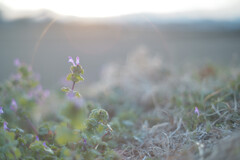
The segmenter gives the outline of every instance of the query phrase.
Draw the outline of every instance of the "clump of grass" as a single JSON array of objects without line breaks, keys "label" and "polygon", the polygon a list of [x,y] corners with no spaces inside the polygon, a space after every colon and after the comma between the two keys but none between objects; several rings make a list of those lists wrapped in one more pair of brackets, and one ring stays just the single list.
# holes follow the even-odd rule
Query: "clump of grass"
[{"label": "clump of grass", "polygon": [[[231,69],[219,70],[222,68],[211,65],[198,69],[186,72],[180,72],[163,65],[154,65],[150,62],[153,59],[158,62],[161,60],[144,53],[138,54],[136,53],[124,64],[120,66],[115,66],[108,68],[104,80],[99,85],[104,86],[104,91],[100,89],[100,95],[106,94],[108,98],[103,100],[100,96],[99,101],[113,110],[113,116],[119,117],[118,115],[127,113],[130,107],[137,114],[136,119],[131,119],[132,127],[132,131],[120,129],[123,133],[117,137],[121,142],[118,148],[119,153],[126,159],[160,159],[182,159],[186,158],[193,159],[201,159],[207,156],[209,152],[218,141],[236,130],[240,129],[240,110],[239,106],[240,96],[240,75],[238,71],[238,76],[231,74]],[[130,137],[124,139],[124,133],[129,133]],[[144,60],[144,67],[137,62]],[[199,114],[194,112],[197,106]],[[121,124],[123,122],[117,121]]]}]

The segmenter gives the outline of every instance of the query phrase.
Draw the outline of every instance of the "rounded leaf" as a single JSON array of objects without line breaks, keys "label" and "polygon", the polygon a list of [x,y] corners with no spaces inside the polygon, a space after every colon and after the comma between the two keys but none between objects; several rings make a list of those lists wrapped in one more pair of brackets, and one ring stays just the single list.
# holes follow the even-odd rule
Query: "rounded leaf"
[{"label": "rounded leaf", "polygon": [[73,74],[72,73],[68,74],[69,75],[65,78],[67,79],[65,80],[72,81],[72,78]]},{"label": "rounded leaf", "polygon": [[61,89],[62,91],[67,93],[67,91],[68,93],[71,89],[67,87],[62,87]]}]

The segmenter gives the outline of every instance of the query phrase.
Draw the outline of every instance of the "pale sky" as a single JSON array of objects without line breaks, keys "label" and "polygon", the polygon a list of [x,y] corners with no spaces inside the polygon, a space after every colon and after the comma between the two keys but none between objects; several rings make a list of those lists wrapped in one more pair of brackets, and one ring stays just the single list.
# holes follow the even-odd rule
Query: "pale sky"
[{"label": "pale sky", "polygon": [[201,12],[203,15],[210,14],[209,16],[215,16],[219,17],[223,16],[228,17],[240,17],[240,0],[0,0],[0,7],[4,5],[3,13],[6,17],[13,18],[19,16],[28,14],[41,9],[49,10],[58,14],[67,16],[86,17],[108,17],[124,15],[138,13],[149,13],[170,14],[188,12]]}]

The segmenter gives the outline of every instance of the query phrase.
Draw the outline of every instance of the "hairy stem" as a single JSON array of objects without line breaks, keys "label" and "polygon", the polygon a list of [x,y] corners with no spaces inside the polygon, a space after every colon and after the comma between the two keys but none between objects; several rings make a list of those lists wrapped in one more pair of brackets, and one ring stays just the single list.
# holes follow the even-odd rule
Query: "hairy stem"
[{"label": "hairy stem", "polygon": [[73,81],[72,90],[73,92],[75,85],[75,81]]}]

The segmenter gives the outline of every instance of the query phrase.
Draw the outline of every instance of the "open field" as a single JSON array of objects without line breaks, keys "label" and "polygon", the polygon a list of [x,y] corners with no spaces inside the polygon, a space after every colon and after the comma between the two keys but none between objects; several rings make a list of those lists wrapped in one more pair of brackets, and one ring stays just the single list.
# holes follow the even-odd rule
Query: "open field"
[{"label": "open field", "polygon": [[147,21],[139,25],[125,22],[120,24],[106,23],[108,24],[98,23],[74,22],[65,24],[60,22],[54,23],[39,42],[41,35],[49,22],[33,22],[29,20],[20,20],[6,23],[1,22],[0,27],[0,41],[1,57],[0,61],[1,73],[0,81],[6,79],[13,70],[12,63],[15,58],[19,58],[27,63],[32,64],[35,71],[41,74],[41,80],[44,86],[55,88],[59,86],[54,82],[64,76],[63,71],[66,72],[67,68],[62,65],[66,60],[69,55],[74,56],[80,56],[81,62],[85,67],[86,71],[85,79],[89,82],[96,82],[99,78],[101,70],[106,64],[113,62],[124,62],[128,55],[143,47],[148,50],[151,54],[160,56],[163,62],[171,64],[177,68],[184,68],[189,66],[194,67],[198,67],[208,63],[212,63],[218,65],[237,65],[240,58],[240,29],[234,28],[232,24],[232,28],[226,27],[225,23],[213,24],[207,22],[187,24],[154,24],[154,22]]},{"label": "open field", "polygon": [[[240,159],[240,68],[239,64],[240,56],[240,29],[232,27],[227,27],[222,22],[212,26],[207,23],[195,24],[155,24],[151,23],[135,24],[70,23],[54,23],[41,39],[41,35],[49,22],[34,22],[27,20],[18,21],[0,23],[0,155],[0,159],[73,160],[77,159],[84,160],[180,160],[236,160]],[[81,59],[79,64],[77,55]]]}]

